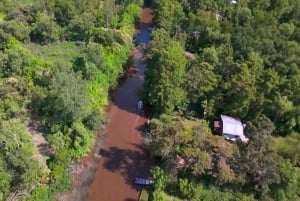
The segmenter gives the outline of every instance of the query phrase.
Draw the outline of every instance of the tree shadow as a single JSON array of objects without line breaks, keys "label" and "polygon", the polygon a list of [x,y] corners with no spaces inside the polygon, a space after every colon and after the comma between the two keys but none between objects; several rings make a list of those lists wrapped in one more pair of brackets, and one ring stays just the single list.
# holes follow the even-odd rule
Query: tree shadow
[{"label": "tree shadow", "polygon": [[150,175],[149,168],[152,164],[152,160],[144,154],[143,145],[133,144],[129,144],[134,147],[131,149],[124,149],[117,147],[111,147],[107,150],[102,150],[103,155],[101,156],[105,157],[104,164],[104,168],[111,172],[120,172],[125,181],[126,184],[130,185],[133,189],[140,190],[142,189],[142,186],[135,185],[133,182],[134,178],[139,177],[143,177],[148,178]]},{"label": "tree shadow", "polygon": [[124,201],[136,201],[136,199],[129,198],[125,198],[127,199],[124,199]]},{"label": "tree shadow", "polygon": [[148,130],[148,125],[146,121],[144,124],[139,125],[135,128],[138,132],[139,130],[139,132],[142,136],[143,138],[146,134],[147,136]]},{"label": "tree shadow", "polygon": [[[137,103],[142,97],[142,90],[144,82],[144,75],[146,68],[146,64],[142,61],[142,57],[144,53],[142,49],[138,49],[133,50],[131,54],[135,59],[133,66],[129,68],[129,71],[126,76],[123,77],[122,83],[119,88],[117,88],[111,97],[113,104],[121,109],[126,111],[140,116],[144,116],[144,113],[140,113],[137,109]],[[139,34],[137,34],[136,39],[139,44],[144,43],[148,43],[151,38],[151,28],[150,30],[151,25],[144,23],[142,23]]]}]

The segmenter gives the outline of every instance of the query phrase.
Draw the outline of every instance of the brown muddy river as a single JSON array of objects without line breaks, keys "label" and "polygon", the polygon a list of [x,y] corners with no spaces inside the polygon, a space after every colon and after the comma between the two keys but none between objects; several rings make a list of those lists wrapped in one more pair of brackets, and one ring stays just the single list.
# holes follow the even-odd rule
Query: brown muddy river
[{"label": "brown muddy river", "polygon": [[[143,152],[143,132],[145,123],[147,119],[143,114],[139,114],[137,110],[137,103],[141,96],[141,92],[144,79],[145,64],[140,61],[143,54],[141,50],[135,49],[131,52],[137,60],[134,66],[133,75],[129,76],[125,80],[115,93],[113,98],[112,105],[108,113],[110,121],[105,131],[106,136],[102,150],[102,157],[97,166],[97,171],[93,182],[91,185],[87,201],[137,201],[141,188],[131,183],[135,177],[145,177],[149,176],[149,169],[152,163],[149,157]],[[141,16],[141,26],[137,37],[138,43],[148,43],[151,34],[150,29],[152,20],[151,9],[147,8],[143,8]]]}]

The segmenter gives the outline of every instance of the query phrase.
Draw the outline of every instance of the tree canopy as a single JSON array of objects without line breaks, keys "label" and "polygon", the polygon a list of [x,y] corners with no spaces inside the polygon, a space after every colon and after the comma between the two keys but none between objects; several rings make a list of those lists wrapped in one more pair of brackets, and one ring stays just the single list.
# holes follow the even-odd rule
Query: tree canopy
[{"label": "tree canopy", "polygon": [[[166,180],[163,190],[154,190],[155,200],[164,200],[166,194],[190,200],[299,200],[299,195],[299,157],[297,153],[299,141],[299,93],[299,18],[300,1],[213,1],[171,0],[165,1],[153,0],[155,30],[152,33],[152,39],[146,50],[147,66],[145,81],[145,99],[155,113],[149,125],[149,134],[146,138],[145,142],[151,154],[161,160]],[[240,142],[230,143],[222,137],[211,134],[213,121],[219,119],[221,114],[224,114],[242,119],[246,126],[244,131],[249,140],[246,144]],[[182,70],[176,74],[180,64]],[[170,45],[176,43],[180,46]],[[181,75],[179,80],[177,75]]]},{"label": "tree canopy", "polygon": [[10,199],[42,201],[52,200],[56,193],[69,190],[72,185],[70,165],[88,153],[93,146],[95,139],[94,132],[101,127],[106,120],[103,110],[108,101],[109,90],[117,86],[117,79],[123,74],[127,64],[128,53],[133,44],[133,36],[136,24],[139,20],[141,1],[137,0],[116,1],[110,0],[92,1],[78,0],[74,1],[62,0],[43,1],[39,0],[22,1],[14,0],[2,0],[0,4],[0,127],[0,201]]}]

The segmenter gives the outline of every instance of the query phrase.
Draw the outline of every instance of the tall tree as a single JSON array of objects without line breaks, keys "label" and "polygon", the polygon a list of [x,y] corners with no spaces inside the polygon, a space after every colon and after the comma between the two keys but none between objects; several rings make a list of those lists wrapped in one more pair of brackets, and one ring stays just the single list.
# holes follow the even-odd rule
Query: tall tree
[{"label": "tall tree", "polygon": [[172,40],[166,47],[164,47],[155,53],[151,59],[155,59],[154,63],[150,61],[146,75],[146,79],[145,92],[147,100],[153,107],[156,112],[161,113],[171,113],[177,108],[182,107],[185,101],[186,96],[183,85],[184,84],[185,70],[186,61],[183,49],[179,43]]},{"label": "tall tree", "polygon": [[154,20],[155,24],[160,28],[163,28],[172,34],[175,34],[181,26],[185,19],[185,15],[183,11],[183,9],[181,5],[177,0],[173,0],[165,1],[155,0],[154,3],[154,8],[155,6],[154,13],[155,15]]},{"label": "tall tree", "polygon": [[75,73],[71,70],[67,71],[57,72],[54,77],[51,83],[50,88],[50,93],[49,100],[44,107],[49,114],[53,114],[52,118],[56,122],[64,122],[68,124],[78,120],[82,120],[88,115],[87,106],[89,100],[86,91],[86,86],[79,73]]}]

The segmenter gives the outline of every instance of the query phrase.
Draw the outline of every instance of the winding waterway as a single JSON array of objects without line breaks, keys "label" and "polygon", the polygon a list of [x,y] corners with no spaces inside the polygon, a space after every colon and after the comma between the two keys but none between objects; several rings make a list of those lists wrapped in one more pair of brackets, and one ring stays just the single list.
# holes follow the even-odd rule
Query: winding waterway
[{"label": "winding waterway", "polygon": [[[141,188],[131,183],[135,177],[145,177],[149,176],[149,168],[152,162],[145,153],[143,149],[143,131],[146,120],[146,118],[143,114],[139,114],[137,110],[137,103],[141,96],[141,92],[144,79],[145,64],[142,61],[143,52],[136,48],[131,52],[136,60],[134,66],[133,75],[129,76],[125,80],[115,93],[113,98],[112,105],[108,113],[110,121],[105,131],[106,135],[102,151],[101,150],[102,157],[97,167],[97,171],[93,182],[90,189],[87,201],[137,201]],[[149,42],[151,32],[152,10],[146,7],[142,9],[141,19],[141,23],[137,40],[138,44]]]}]

